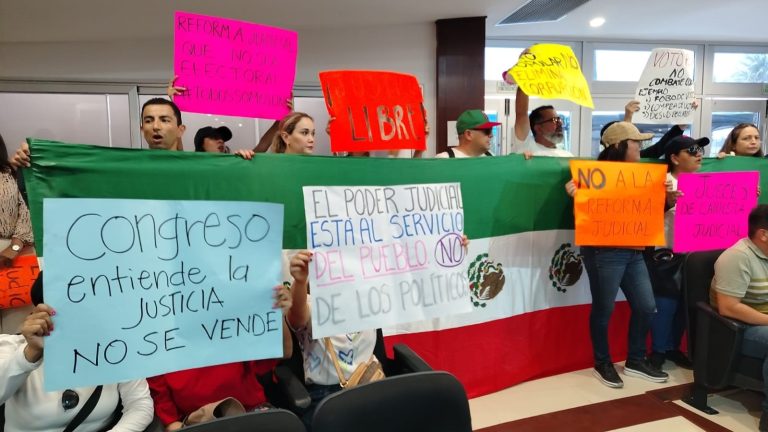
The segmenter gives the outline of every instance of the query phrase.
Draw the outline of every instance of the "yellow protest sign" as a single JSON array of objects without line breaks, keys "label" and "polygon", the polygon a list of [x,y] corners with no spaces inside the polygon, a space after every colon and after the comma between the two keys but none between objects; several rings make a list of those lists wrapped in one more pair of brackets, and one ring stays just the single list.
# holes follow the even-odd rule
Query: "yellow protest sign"
[{"label": "yellow protest sign", "polygon": [[575,241],[576,245],[601,246],[661,246],[665,245],[664,230],[664,214],[666,165],[662,164],[593,161],[589,160],[570,160],[572,178],[578,188],[574,198],[575,228]]},{"label": "yellow protest sign", "polygon": [[510,69],[510,71],[521,90],[529,96],[536,96],[546,99],[565,99],[590,108],[594,108],[590,91],[585,78],[580,68],[578,60],[570,47],[556,44],[538,44],[531,47],[527,53],[521,56],[517,64]]}]

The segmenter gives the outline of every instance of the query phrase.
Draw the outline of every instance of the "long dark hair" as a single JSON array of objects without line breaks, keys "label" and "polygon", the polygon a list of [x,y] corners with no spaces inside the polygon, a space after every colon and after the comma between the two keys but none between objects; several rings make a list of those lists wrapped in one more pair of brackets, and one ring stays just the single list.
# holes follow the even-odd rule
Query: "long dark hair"
[{"label": "long dark hair", "polygon": [[0,172],[7,173],[13,171],[8,159],[9,159],[7,148],[2,136],[0,134]]},{"label": "long dark hair", "polygon": [[598,156],[597,160],[602,161],[618,161],[623,162],[626,160],[626,156],[628,148],[628,140],[622,140],[617,144],[608,146],[603,149]]}]

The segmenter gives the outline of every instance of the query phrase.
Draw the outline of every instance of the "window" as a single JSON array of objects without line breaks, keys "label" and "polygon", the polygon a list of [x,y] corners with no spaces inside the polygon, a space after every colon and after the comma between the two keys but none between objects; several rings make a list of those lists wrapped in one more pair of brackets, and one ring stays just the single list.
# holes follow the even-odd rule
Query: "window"
[{"label": "window", "polygon": [[713,81],[720,83],[768,83],[768,54],[764,53],[741,53],[717,52],[714,54],[713,77]]},{"label": "window", "polygon": [[496,47],[485,47],[485,68],[484,79],[492,81],[501,81],[503,72],[509,69],[516,64],[518,59],[524,48]]},{"label": "window", "polygon": [[623,81],[638,82],[650,55],[651,51],[611,50],[598,49],[594,51],[595,59],[594,79],[598,81]]}]

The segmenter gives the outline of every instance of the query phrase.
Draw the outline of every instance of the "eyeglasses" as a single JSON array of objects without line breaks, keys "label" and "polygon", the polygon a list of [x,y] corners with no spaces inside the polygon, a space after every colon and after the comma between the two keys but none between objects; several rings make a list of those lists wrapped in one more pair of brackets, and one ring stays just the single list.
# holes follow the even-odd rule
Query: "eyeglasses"
[{"label": "eyeglasses", "polygon": [[549,119],[543,120],[535,124],[542,124],[546,123],[551,122],[555,124],[563,124],[563,118],[559,116],[556,116]]},{"label": "eyeglasses", "polygon": [[79,403],[79,397],[78,393],[70,389],[66,389],[62,394],[61,402],[62,406],[65,411],[75,408]]},{"label": "eyeglasses", "polygon": [[695,156],[699,155],[704,153],[704,149],[701,146],[697,145],[693,145],[689,147],[686,150],[690,155]]}]

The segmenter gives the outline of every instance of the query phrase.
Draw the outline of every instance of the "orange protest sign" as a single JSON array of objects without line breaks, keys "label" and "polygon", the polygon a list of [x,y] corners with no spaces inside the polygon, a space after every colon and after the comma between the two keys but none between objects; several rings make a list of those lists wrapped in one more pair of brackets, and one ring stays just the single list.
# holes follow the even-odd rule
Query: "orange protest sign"
[{"label": "orange protest sign", "polygon": [[330,130],[332,151],[357,151],[411,149],[422,150],[426,149],[423,97],[416,77],[412,75],[380,71],[326,71],[319,74],[327,109],[333,120]]},{"label": "orange protest sign", "polygon": [[600,246],[647,246],[664,245],[664,213],[666,165],[660,164],[570,160],[571,175],[578,188],[574,198],[575,228],[575,243],[579,245]]},{"label": "orange protest sign", "polygon": [[38,262],[36,256],[30,255],[17,257],[13,262],[13,266],[0,270],[0,309],[6,309],[20,307],[31,304],[30,290],[39,273]]}]

